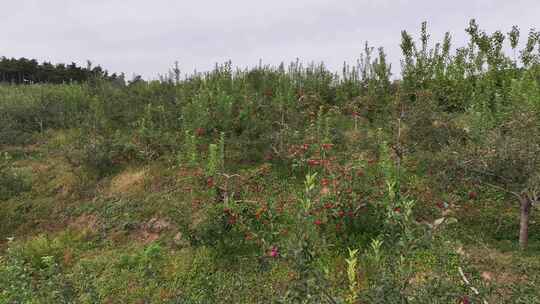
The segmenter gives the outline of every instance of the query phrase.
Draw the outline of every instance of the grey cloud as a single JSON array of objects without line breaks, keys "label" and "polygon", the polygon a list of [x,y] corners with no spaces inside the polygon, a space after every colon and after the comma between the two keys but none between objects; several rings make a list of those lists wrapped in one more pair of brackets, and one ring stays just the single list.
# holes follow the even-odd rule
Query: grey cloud
[{"label": "grey cloud", "polygon": [[428,21],[434,39],[441,39],[445,31],[451,31],[458,46],[464,44],[466,37],[464,31],[469,19],[475,17],[483,28],[492,31],[498,29],[506,31],[515,23],[525,31],[536,24],[540,10],[540,2],[536,0],[499,1],[491,0],[463,0],[445,1],[411,0],[346,0],[338,1],[316,0],[298,0],[250,1],[245,0],[215,1],[209,0],[187,1],[158,0],[148,1],[94,0],[90,1],[76,0],[21,0],[2,3],[0,15],[0,55],[19,57],[23,56],[63,62],[92,60],[103,65],[111,71],[142,74],[148,78],[154,78],[159,73],[165,73],[175,60],[179,60],[184,71],[211,69],[215,61],[221,62],[230,59],[238,66],[256,65],[261,58],[266,64],[294,60],[297,56],[305,60],[325,61],[332,68],[337,70],[344,60],[351,61],[358,57],[366,40],[375,46],[384,46],[394,66],[399,66],[400,53],[399,48],[400,31],[404,29],[416,34],[421,21]]}]

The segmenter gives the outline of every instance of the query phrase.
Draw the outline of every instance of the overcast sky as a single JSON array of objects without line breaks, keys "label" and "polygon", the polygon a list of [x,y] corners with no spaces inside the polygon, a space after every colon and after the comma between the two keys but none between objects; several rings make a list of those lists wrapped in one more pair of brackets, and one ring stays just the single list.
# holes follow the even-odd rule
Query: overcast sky
[{"label": "overcast sky", "polygon": [[293,61],[297,56],[304,61],[323,61],[334,70],[338,70],[344,61],[354,62],[361,52],[365,41],[369,41],[372,46],[384,46],[397,74],[400,60],[400,32],[405,29],[417,36],[421,22],[426,20],[433,38],[440,39],[447,30],[451,32],[457,46],[464,45],[466,37],[464,30],[471,18],[476,18],[482,28],[491,31],[499,29],[506,32],[515,24],[521,27],[523,38],[531,27],[540,27],[540,0],[333,0],[275,0],[267,1],[243,0],[2,0],[0,8],[0,56],[33,58],[55,62],[76,62],[84,65],[87,59],[103,66],[111,72],[125,72],[129,79],[134,73],[141,74],[146,78],[157,78],[158,74],[164,74],[177,59],[183,73],[208,70],[217,62],[231,61],[238,66],[254,66],[262,59],[263,63],[274,64]]}]

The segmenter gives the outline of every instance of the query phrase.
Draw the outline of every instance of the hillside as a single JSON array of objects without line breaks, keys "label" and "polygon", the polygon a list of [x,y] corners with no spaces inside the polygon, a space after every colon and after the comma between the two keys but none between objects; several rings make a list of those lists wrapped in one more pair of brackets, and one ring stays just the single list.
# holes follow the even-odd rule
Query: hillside
[{"label": "hillside", "polygon": [[[367,47],[358,66],[345,66],[339,75],[327,70],[323,64],[264,66],[241,70],[228,63],[216,66],[214,71],[158,81],[139,80],[128,85],[97,77],[78,84],[0,85],[0,303],[540,303],[540,216],[537,207],[540,184],[540,34],[532,31],[523,50],[516,49],[520,31],[485,33],[472,21],[468,30],[471,40],[467,47],[452,50],[450,35],[433,47],[424,23],[418,43],[407,32],[402,33],[403,67],[398,81],[393,79],[384,51]],[[503,52],[505,39],[519,56],[509,57]]]}]

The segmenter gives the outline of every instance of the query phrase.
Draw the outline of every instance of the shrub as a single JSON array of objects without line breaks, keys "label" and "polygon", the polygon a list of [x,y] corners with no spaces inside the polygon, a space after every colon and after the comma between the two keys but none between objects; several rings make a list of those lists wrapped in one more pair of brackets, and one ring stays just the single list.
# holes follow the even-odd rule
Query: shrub
[{"label": "shrub", "polygon": [[23,192],[29,191],[31,188],[31,183],[28,176],[22,171],[14,167],[12,164],[10,155],[6,152],[2,153],[4,154],[0,154],[0,200],[6,200],[19,194]]}]

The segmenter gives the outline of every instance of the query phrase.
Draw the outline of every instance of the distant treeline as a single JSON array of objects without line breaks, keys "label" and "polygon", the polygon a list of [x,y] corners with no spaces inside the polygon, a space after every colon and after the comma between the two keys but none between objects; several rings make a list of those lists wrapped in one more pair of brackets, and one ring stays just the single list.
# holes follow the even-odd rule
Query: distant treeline
[{"label": "distant treeline", "polygon": [[117,75],[115,72],[111,75],[104,69],[100,65],[93,67],[89,60],[86,67],[78,66],[75,62],[67,65],[62,63],[54,64],[47,62],[40,63],[34,59],[21,58],[17,59],[13,58],[0,57],[0,83],[5,82],[17,84],[46,83],[51,83],[55,84],[75,82],[85,82],[93,78],[98,78],[110,80],[124,80],[124,74]]}]

